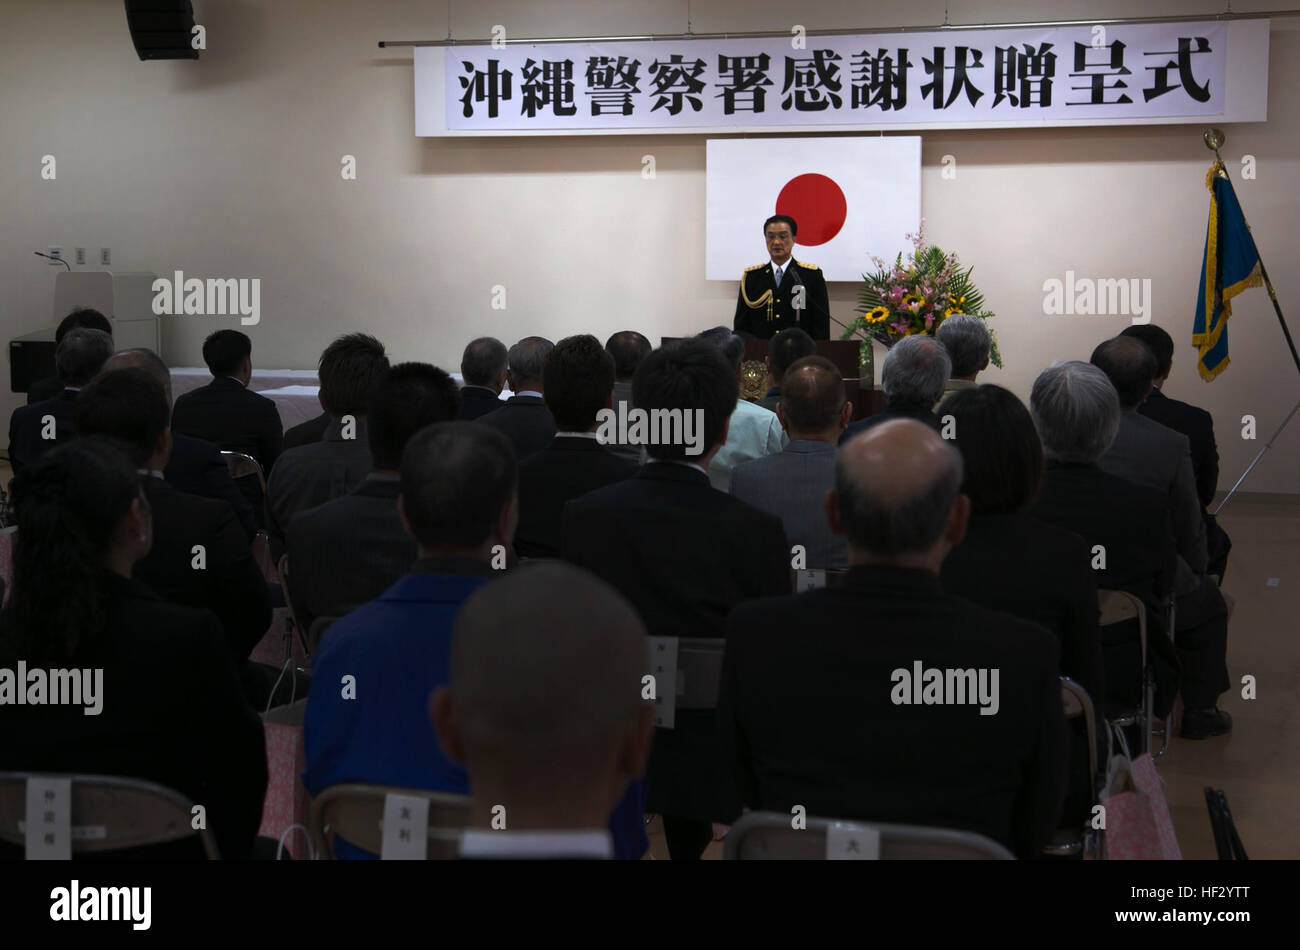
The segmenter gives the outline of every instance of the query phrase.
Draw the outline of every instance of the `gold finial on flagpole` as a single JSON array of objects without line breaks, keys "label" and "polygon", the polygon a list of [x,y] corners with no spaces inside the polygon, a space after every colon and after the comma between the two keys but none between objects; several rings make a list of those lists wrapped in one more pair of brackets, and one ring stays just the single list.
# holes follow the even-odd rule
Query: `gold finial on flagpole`
[{"label": "gold finial on flagpole", "polygon": [[1219,150],[1225,142],[1226,137],[1222,130],[1217,128],[1212,128],[1205,131],[1203,135],[1203,139],[1206,147],[1214,151],[1218,160],[1221,164],[1222,160]]}]

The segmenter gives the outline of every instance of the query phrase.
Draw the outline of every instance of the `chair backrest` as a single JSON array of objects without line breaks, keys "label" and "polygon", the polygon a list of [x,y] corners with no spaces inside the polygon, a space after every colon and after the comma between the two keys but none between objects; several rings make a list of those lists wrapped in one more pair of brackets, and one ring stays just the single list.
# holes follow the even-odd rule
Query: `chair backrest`
[{"label": "chair backrest", "polygon": [[1015,857],[1001,844],[976,833],[951,829],[897,824],[806,818],[802,829],[794,827],[794,818],[788,814],[765,812],[747,812],[729,831],[724,841],[724,857],[729,860],[810,860],[846,858],[892,860],[954,860],[973,859],[1011,860]]},{"label": "chair backrest", "polygon": [[194,835],[199,837],[208,859],[219,858],[214,837],[208,829],[193,829],[194,804],[176,791],[155,783],[132,778],[95,775],[12,772],[0,772],[0,841],[26,846],[27,797],[29,780],[65,780],[71,783],[70,813],[72,853],[109,852],[176,841]]},{"label": "chair backrest", "polygon": [[684,638],[679,638],[677,680],[677,708],[702,710],[717,708],[725,641],[721,638]]},{"label": "chair backrest", "polygon": [[1146,668],[1147,660],[1147,618],[1145,605],[1139,597],[1126,591],[1098,589],[1098,600],[1100,613],[1099,624],[1104,627],[1137,619],[1139,634],[1140,658],[1138,674],[1140,694],[1144,696],[1147,684]]},{"label": "chair backrest", "polygon": [[675,637],[647,637],[646,642],[646,666],[656,678],[657,723],[666,728],[674,728],[676,710],[709,710],[717,707],[725,640],[720,638]]},{"label": "chair backrest", "polygon": [[458,854],[460,832],[468,825],[472,800],[467,796],[441,792],[357,783],[344,783],[326,787],[312,801],[310,813],[311,832],[319,857],[334,860],[333,836],[337,835],[356,847],[377,855],[383,855],[383,823],[386,800],[393,795],[424,799],[428,802],[427,839],[427,860],[454,859]]},{"label": "chair backrest", "polygon": [[791,580],[791,590],[796,593],[807,590],[837,586],[848,572],[847,568],[818,568],[802,570],[791,568],[790,572]]},{"label": "chair backrest", "polygon": [[1068,677],[1060,676],[1062,697],[1066,719],[1083,718],[1088,746],[1088,755],[1091,798],[1095,804],[1098,792],[1097,730],[1096,713],[1091,697],[1081,685]]},{"label": "chair backrest", "polygon": [[256,476],[264,498],[266,493],[265,475],[261,464],[253,457],[245,453],[226,450],[221,450],[220,454],[228,469],[233,480],[244,477]]},{"label": "chair backrest", "polygon": [[16,540],[17,525],[0,529],[0,578],[3,582],[3,599],[0,603],[6,603],[13,585],[13,557]]}]

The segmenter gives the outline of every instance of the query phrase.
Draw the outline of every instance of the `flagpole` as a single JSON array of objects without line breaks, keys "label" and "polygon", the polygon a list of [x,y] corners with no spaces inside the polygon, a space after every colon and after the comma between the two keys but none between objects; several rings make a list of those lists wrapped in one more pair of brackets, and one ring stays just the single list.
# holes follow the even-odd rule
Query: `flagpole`
[{"label": "flagpole", "polygon": [[[1259,263],[1262,280],[1266,288],[1298,372],[1300,372],[1300,354],[1298,354],[1269,276],[1259,251],[1257,242],[1254,242],[1253,232],[1242,207],[1242,219],[1255,246],[1256,255]],[[1204,133],[1203,138],[1207,147],[1214,151],[1219,164],[1239,206],[1241,204],[1219,151],[1226,138],[1220,129],[1210,129]]]},{"label": "flagpole", "polygon": [[[1243,208],[1242,219],[1255,246],[1255,250],[1263,282],[1266,288],[1298,372],[1300,372],[1300,359],[1264,263]],[[1299,400],[1215,509],[1213,515],[1217,516],[1277,438],[1300,409]],[[1240,203],[1219,151],[1227,138],[1221,129],[1208,129],[1203,136],[1204,144],[1213,151],[1239,207]]]}]

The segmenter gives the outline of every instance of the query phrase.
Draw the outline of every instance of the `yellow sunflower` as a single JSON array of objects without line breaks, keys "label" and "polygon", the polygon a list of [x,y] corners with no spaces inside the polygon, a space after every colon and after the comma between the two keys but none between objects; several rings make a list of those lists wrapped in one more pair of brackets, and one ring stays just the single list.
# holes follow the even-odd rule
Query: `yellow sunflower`
[{"label": "yellow sunflower", "polygon": [[915,294],[907,294],[902,299],[900,305],[902,309],[911,311],[915,313],[919,307],[924,301],[922,297]]},{"label": "yellow sunflower", "polygon": [[890,315],[889,309],[884,306],[878,306],[865,315],[865,320],[869,323],[881,323],[888,319]]},{"label": "yellow sunflower", "polygon": [[944,317],[946,318],[955,314],[963,314],[964,312],[959,306],[951,306],[944,310]]}]

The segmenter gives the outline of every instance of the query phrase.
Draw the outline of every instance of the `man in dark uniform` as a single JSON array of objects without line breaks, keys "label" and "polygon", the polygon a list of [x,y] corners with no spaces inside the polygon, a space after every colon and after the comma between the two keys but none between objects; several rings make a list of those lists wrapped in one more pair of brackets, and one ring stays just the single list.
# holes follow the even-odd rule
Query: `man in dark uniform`
[{"label": "man in dark uniform", "polygon": [[747,268],[742,275],[733,328],[735,332],[766,340],[782,329],[798,326],[816,340],[828,340],[830,319],[827,290],[824,277],[816,265],[794,260],[792,256],[798,226],[792,217],[775,214],[764,223],[764,234],[771,259],[768,263]]}]

